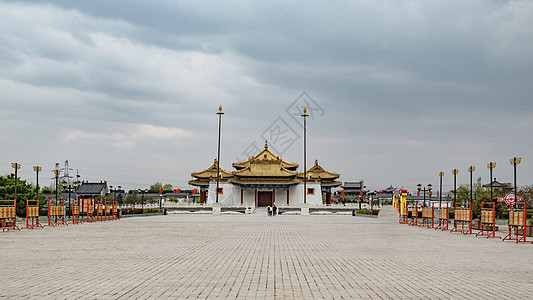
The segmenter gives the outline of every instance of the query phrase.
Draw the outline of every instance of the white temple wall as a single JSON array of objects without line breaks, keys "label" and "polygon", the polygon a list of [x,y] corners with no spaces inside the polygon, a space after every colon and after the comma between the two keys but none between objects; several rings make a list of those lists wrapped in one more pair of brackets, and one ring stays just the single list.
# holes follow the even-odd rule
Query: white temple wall
[{"label": "white temple wall", "polygon": [[[319,182],[307,182],[306,188],[314,188],[314,195],[307,195],[306,199],[306,203],[310,205],[323,205],[322,197],[321,186]],[[290,206],[298,206],[303,204],[304,194],[303,196],[304,189],[304,185],[302,182],[297,185],[291,187],[290,192]]]},{"label": "white temple wall", "polygon": [[278,205],[287,205],[287,190],[276,190],[275,193],[275,204]]},{"label": "white temple wall", "polygon": [[[237,206],[241,205],[241,189],[239,186],[231,184],[227,182],[219,182],[219,187],[223,189],[223,194],[219,194],[219,204],[225,206]],[[290,187],[289,192],[289,205],[298,207],[303,204],[303,196],[304,186],[302,182],[300,184]],[[312,205],[323,205],[321,187],[320,182],[308,182],[306,188],[315,188],[314,195],[307,195],[307,204]],[[243,190],[243,205],[250,206],[255,204],[255,190]],[[276,205],[283,206],[287,205],[287,190],[275,190],[275,201]],[[208,192],[207,204],[216,204],[216,196],[215,192],[216,188],[216,182],[210,182]]]},{"label": "white temple wall", "polygon": [[[223,194],[218,194],[218,202],[222,205],[227,206],[240,205],[240,187],[231,184],[227,182],[219,182],[219,188],[223,188]],[[212,204],[216,203],[216,193],[215,195],[216,187],[216,182],[210,182],[208,194],[207,204]]]},{"label": "white temple wall", "polygon": [[243,205],[250,206],[255,205],[255,190],[249,190],[245,189],[243,192]]}]

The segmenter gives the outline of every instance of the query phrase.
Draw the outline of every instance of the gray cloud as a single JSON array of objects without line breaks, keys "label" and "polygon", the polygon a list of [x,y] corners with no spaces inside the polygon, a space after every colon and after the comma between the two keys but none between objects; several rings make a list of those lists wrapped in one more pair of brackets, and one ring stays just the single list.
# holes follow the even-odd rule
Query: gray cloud
[{"label": "gray cloud", "polygon": [[[439,170],[477,163],[480,170],[487,161],[500,159],[503,176],[512,176],[504,164],[510,155],[523,155],[523,169],[530,170],[529,156],[532,144],[528,139],[532,125],[533,40],[528,38],[531,34],[533,5],[528,1],[352,1],[329,3],[299,1],[289,2],[246,3],[226,1],[222,4],[197,1],[4,1],[0,6],[0,111],[2,136],[11,141],[3,150],[5,159],[49,164],[69,158],[95,180],[106,179],[132,187],[159,180],[183,186],[191,172],[208,167],[216,153],[216,111],[219,104],[224,105],[223,164],[230,170],[230,163],[278,117],[302,91],[307,91],[325,109],[325,116],[310,123],[309,151],[330,169],[341,173],[344,180],[365,179],[372,189],[391,184],[413,186],[420,180],[434,180]],[[301,146],[299,141],[283,155],[289,160],[301,162]],[[3,173],[10,172],[7,160],[0,168]],[[533,177],[525,177],[523,184],[530,184]],[[31,178],[31,169],[24,176]]]}]

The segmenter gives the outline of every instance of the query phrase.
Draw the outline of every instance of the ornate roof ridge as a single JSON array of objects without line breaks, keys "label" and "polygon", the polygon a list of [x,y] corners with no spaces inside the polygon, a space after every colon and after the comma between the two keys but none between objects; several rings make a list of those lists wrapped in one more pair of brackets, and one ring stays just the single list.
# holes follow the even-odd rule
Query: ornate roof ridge
[{"label": "ornate roof ridge", "polygon": [[266,139],[265,142],[264,149],[255,155],[251,157],[247,160],[243,162],[236,162],[231,165],[234,167],[244,167],[249,166],[250,162],[255,160],[260,159],[260,157],[266,153],[270,154],[273,158],[274,157],[282,163],[288,165],[286,166],[294,167],[298,167],[298,164],[285,161],[279,156],[273,153],[268,147],[268,144]]},{"label": "ornate roof ridge", "polygon": [[[309,174],[310,173],[319,173],[321,172],[329,175],[336,178],[340,177],[340,174],[332,172],[326,170],[321,166],[319,165],[318,160],[319,159],[315,159],[315,165],[310,168],[305,173]],[[304,175],[304,172],[302,172],[297,175],[303,177]]]},{"label": "ornate roof ridge", "polygon": [[218,167],[220,172],[220,177],[232,177],[232,174],[229,172],[220,167],[219,169],[219,165],[217,160],[215,157],[214,162],[210,167],[209,167],[204,170],[196,172],[191,173],[192,178],[193,177],[197,177],[198,179],[198,176],[204,174],[202,173],[216,172]]}]

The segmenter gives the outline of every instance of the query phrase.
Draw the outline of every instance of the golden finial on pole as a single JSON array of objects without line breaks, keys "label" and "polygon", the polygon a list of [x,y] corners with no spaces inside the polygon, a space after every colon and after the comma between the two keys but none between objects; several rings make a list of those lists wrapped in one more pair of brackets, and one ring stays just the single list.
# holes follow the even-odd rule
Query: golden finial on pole
[{"label": "golden finial on pole", "polygon": [[440,181],[439,196],[439,209],[441,208],[442,198],[442,179],[444,175],[444,172],[440,171],[442,172],[439,172]]},{"label": "golden finial on pole", "polygon": [[492,172],[495,167],[496,167],[496,163],[495,162],[491,162],[487,164],[487,167],[490,171],[490,198],[492,202],[493,200],[493,183]]},{"label": "golden finial on pole", "polygon": [[304,205],[306,202],[307,192],[307,188],[306,184],[307,180],[307,176],[306,157],[306,143],[307,145],[306,138],[306,119],[308,116],[306,107],[304,107],[303,110],[303,114],[301,115],[303,118],[303,140],[304,144],[303,147],[304,160],[303,158],[304,172],[304,176],[303,180],[304,184],[304,201]]},{"label": "golden finial on pole", "polygon": [[20,169],[21,165],[22,164],[16,163],[11,163],[11,165],[15,170],[15,195],[14,193],[15,199],[15,203],[17,199],[17,183],[18,179],[17,170]]},{"label": "golden finial on pole", "polygon": [[307,114],[307,110],[305,106],[303,109],[303,114],[300,116],[306,117],[310,115]]},{"label": "golden finial on pole", "polygon": [[520,156],[519,158],[515,157],[511,159],[510,160],[511,165],[513,165],[514,169],[514,189],[515,199],[518,198],[517,191],[518,193],[517,186],[517,165],[520,164],[521,160]]},{"label": "golden finial on pole", "polygon": [[521,163],[521,159],[519,156],[518,158],[516,157],[511,159],[510,160],[510,164],[514,166],[515,166]]},{"label": "golden finial on pole", "polygon": [[217,174],[216,183],[215,200],[218,205],[219,195],[219,189],[220,169],[220,154],[221,134],[221,118],[224,113],[222,111],[222,107],[220,104],[219,109],[218,113],[217,111],[218,119],[218,135],[217,164]]}]

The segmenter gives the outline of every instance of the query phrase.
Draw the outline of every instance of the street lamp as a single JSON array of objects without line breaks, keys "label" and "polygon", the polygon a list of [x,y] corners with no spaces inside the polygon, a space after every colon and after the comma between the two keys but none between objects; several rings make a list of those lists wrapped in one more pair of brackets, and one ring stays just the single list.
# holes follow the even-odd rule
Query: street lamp
[{"label": "street lamp", "polygon": [[472,202],[473,198],[473,187],[472,189],[473,185],[473,173],[475,170],[475,166],[470,166],[468,169],[468,170],[470,173],[470,202]]},{"label": "street lamp", "polygon": [[37,203],[39,203],[39,179],[38,174],[41,170],[42,172],[42,167],[38,166],[33,166],[33,169],[36,173],[36,195]]},{"label": "street lamp", "polygon": [[515,205],[517,205],[518,200],[517,202],[518,197],[517,192],[517,182],[516,178],[517,176],[516,169],[517,165],[521,163],[521,158],[513,157],[515,158],[510,159],[511,166],[512,164],[514,168],[514,187],[515,201]]},{"label": "street lamp", "polygon": [[303,201],[305,205],[306,202],[307,190],[306,186],[307,176],[306,170],[307,172],[306,163],[306,119],[308,116],[306,107],[304,107],[303,110],[303,114],[301,115],[303,118],[303,150],[304,176],[304,191],[303,193],[304,197]]},{"label": "street lamp", "polygon": [[218,113],[217,114],[219,118],[218,129],[218,142],[217,161],[217,174],[216,189],[215,193],[216,197],[216,203],[218,203],[219,188],[220,168],[220,149],[221,129],[221,118],[224,113],[222,111],[222,107],[220,104]]},{"label": "street lamp", "polygon": [[15,190],[14,194],[15,198],[15,202],[17,199],[17,183],[18,179],[17,170],[21,168],[21,164],[16,163],[12,163],[11,165],[13,169],[14,167],[15,173]]},{"label": "street lamp", "polygon": [[[426,208],[426,197],[425,199],[426,192],[432,193],[431,192],[432,188],[432,184],[428,184],[427,187],[428,188],[424,187],[424,189],[422,189],[422,185],[419,183],[417,186],[418,194],[418,196],[421,190],[423,193],[424,208],[425,206]],[[430,196],[431,198],[431,194],[429,194]]]},{"label": "street lamp", "polygon": [[78,186],[78,181],[76,181],[72,184],[69,182],[63,182],[62,185],[64,189],[68,190],[68,197],[69,209],[71,212],[72,214],[71,205],[71,191],[75,190]]},{"label": "street lamp", "polygon": [[457,198],[456,181],[456,177],[458,173],[458,169],[454,169],[453,168],[452,173],[454,176],[454,203],[453,203],[455,206]]},{"label": "street lamp", "polygon": [[138,193],[141,193],[142,199],[142,209],[144,214],[144,193],[145,195],[148,191],[148,189],[141,190],[143,189],[138,189]]},{"label": "street lamp", "polygon": [[121,187],[120,184],[117,188],[113,189],[113,186],[109,186],[111,192],[113,192],[113,201],[114,203],[116,198],[116,194],[117,192],[121,193],[122,189],[121,191]]},{"label": "street lamp", "polygon": [[487,167],[490,171],[490,196],[491,202],[495,202],[493,200],[493,185],[492,172],[495,167],[496,167],[496,163],[495,162],[491,162],[487,164]]},{"label": "street lamp", "polygon": [[442,179],[444,175],[444,172],[439,172],[440,181],[440,185],[439,200],[439,209],[441,208],[442,196]]},{"label": "street lamp", "polygon": [[55,200],[55,205],[58,205],[58,186],[60,170],[59,169],[59,163],[56,163],[55,165],[56,169],[53,170],[53,172],[55,175],[55,189],[56,193]]}]

